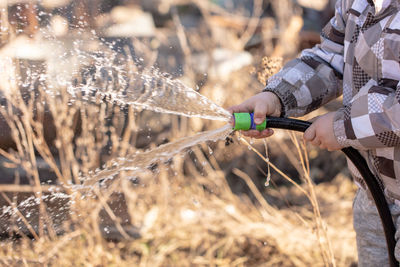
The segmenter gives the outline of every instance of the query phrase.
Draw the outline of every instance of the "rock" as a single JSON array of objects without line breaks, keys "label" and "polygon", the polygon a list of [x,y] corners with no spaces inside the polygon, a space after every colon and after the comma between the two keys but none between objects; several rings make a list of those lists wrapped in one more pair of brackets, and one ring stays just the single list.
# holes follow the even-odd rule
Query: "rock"
[{"label": "rock", "polygon": [[105,29],[104,33],[106,37],[151,37],[155,35],[155,26],[152,15],[149,13],[144,12],[139,9],[135,7],[124,7],[120,6],[114,8],[111,12],[111,20],[114,24]]},{"label": "rock", "polygon": [[200,73],[208,73],[210,78],[221,79],[225,80],[228,79],[231,73],[240,69],[244,67],[252,64],[253,59],[252,55],[248,52],[244,51],[237,51],[220,48],[213,50],[212,54],[211,63],[209,56],[205,53],[198,54],[193,56],[193,61],[196,62],[196,71]]},{"label": "rock", "polygon": [[67,5],[72,1],[70,0],[41,0],[40,3],[43,7],[50,9],[52,9],[66,6]]},{"label": "rock", "polygon": [[326,6],[327,6],[330,1],[328,0],[297,0],[298,4],[302,6],[303,7],[312,9],[320,11],[324,10]]},{"label": "rock", "polygon": [[141,0],[141,6],[146,10],[148,10],[155,13],[166,14],[170,11],[170,8],[172,4],[177,4],[170,0]]}]

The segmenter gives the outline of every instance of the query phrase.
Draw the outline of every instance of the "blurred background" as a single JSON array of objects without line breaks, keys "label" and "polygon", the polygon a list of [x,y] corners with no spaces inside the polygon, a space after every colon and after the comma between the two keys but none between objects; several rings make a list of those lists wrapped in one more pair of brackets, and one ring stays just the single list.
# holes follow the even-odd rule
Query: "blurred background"
[{"label": "blurred background", "polygon": [[[69,85],[87,86],[95,68],[100,64],[122,73],[133,71],[143,73],[162,73],[170,79],[176,79],[225,108],[239,103],[262,90],[268,78],[303,49],[316,45],[320,41],[319,32],[334,14],[335,1],[331,0],[95,0],[45,0],[37,1],[1,0],[0,5],[0,104],[0,199],[1,261],[3,265],[122,266],[356,266],[355,235],[352,228],[351,207],[355,189],[347,170],[344,156],[339,152],[332,153],[305,146],[300,135],[277,130],[275,135],[267,140],[246,140],[236,134],[223,141],[201,143],[165,162],[153,165],[139,175],[125,171],[107,185],[95,187],[89,196],[74,187],[95,170],[111,168],[113,160],[143,152],[197,133],[221,127],[222,123],[201,119],[158,113],[127,105],[123,105],[98,97],[89,101],[69,94]],[[340,107],[339,99],[302,119],[308,119]],[[118,86],[121,81],[111,79],[111,85]]]}]

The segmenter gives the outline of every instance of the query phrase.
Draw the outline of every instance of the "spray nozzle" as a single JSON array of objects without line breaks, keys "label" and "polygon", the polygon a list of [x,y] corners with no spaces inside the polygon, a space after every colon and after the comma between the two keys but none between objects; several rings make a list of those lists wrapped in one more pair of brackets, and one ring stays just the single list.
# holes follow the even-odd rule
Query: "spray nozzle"
[{"label": "spray nozzle", "polygon": [[235,113],[233,114],[234,118],[234,125],[233,129],[236,130],[257,130],[261,131],[265,129],[266,129],[267,122],[265,119],[263,123],[257,125],[254,121],[254,114],[252,113]]}]

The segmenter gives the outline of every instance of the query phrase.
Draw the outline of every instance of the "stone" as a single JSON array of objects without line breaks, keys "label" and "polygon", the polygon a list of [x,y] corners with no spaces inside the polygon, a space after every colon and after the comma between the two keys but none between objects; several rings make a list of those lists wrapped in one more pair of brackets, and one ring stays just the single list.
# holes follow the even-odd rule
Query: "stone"
[{"label": "stone", "polygon": [[111,20],[114,24],[110,26],[104,30],[105,37],[153,37],[155,34],[155,26],[152,15],[148,13],[142,11],[136,7],[124,7],[120,6],[114,8],[111,12]]},{"label": "stone", "polygon": [[235,71],[239,70],[244,67],[251,65],[253,61],[253,57],[249,52],[245,51],[237,51],[221,48],[219,48],[214,50],[211,54],[212,55],[211,62],[209,57],[207,54],[203,53],[193,55],[193,61],[196,62],[195,66],[197,72],[202,73],[208,73],[209,77],[212,78],[225,80],[229,78],[230,74]]}]

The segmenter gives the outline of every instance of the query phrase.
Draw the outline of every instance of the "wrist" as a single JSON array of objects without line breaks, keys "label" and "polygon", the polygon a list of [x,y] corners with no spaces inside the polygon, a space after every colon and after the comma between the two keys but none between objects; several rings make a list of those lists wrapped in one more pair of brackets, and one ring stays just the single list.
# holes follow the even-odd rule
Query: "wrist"
[{"label": "wrist", "polygon": [[266,91],[267,92],[263,92],[263,95],[264,93],[271,104],[271,109],[270,116],[275,117],[280,117],[282,113],[282,104],[280,99],[274,92]]},{"label": "wrist", "polygon": [[343,147],[347,147],[350,146],[346,134],[345,126],[344,121],[345,113],[344,109],[346,108],[342,108],[335,112],[335,114],[333,120],[333,132],[337,142]]},{"label": "wrist", "polygon": [[268,94],[273,101],[274,110],[271,116],[278,117],[284,117],[286,116],[285,107],[283,104],[282,96],[279,93],[279,91],[273,91],[267,88],[266,87],[263,91],[263,93],[268,93]]}]

